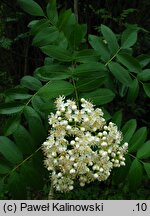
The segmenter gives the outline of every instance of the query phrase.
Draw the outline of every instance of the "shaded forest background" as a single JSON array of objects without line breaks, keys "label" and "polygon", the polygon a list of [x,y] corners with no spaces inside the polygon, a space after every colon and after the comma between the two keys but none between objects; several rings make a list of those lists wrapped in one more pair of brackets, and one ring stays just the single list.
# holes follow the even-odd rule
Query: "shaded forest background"
[{"label": "shaded forest background", "polygon": [[[28,75],[32,76],[36,68],[43,66],[44,62],[45,56],[38,47],[32,46],[32,42],[33,36],[29,33],[28,23],[35,19],[39,19],[29,15],[22,10],[16,0],[1,0],[0,4],[0,78],[1,82],[0,87],[0,103],[4,98],[4,91],[13,87],[19,85],[21,77]],[[100,35],[100,25],[103,24],[112,29],[116,36],[119,38],[122,32],[129,26],[138,28],[138,39],[133,48],[132,56],[136,58],[138,56],[142,54],[150,54],[150,36],[149,32],[150,28],[150,0],[135,0],[131,1],[125,0],[124,1],[114,0],[93,1],[87,0],[63,0],[65,1],[57,0],[58,12],[71,8],[77,15],[79,23],[86,23],[88,31],[87,38],[89,34],[96,35]],[[137,79],[137,84],[140,85],[140,91],[137,90],[138,96],[135,103],[134,99],[127,105],[126,95],[121,97],[121,92],[117,94],[118,98],[116,98],[108,109],[112,115],[114,114],[123,117],[124,124],[128,119],[127,126],[130,122],[130,118],[133,123],[137,121],[138,127],[144,127],[144,129],[139,129],[138,136],[141,137],[141,130],[146,135],[144,139],[145,141],[147,134],[147,128],[149,132],[150,124],[150,117],[149,112],[150,108],[149,99],[143,89],[144,84],[149,86],[149,79],[144,80],[144,83]],[[101,198],[109,197],[111,200],[111,196],[120,199],[125,194],[125,198],[138,198],[149,197],[149,180],[144,172],[144,177],[141,176],[143,182],[142,186],[137,189],[136,193],[131,193],[125,185],[123,195],[122,192],[122,185],[120,184],[118,188],[118,194],[116,197],[116,184],[113,185],[110,178],[106,183],[101,184],[105,189]],[[96,183],[91,191],[91,186],[87,186],[86,193],[83,188],[76,192],[77,199],[82,193],[82,198],[86,198],[90,196],[94,199],[99,197],[98,184]],[[39,187],[37,191],[32,191],[32,186],[28,198],[38,198],[45,197],[45,192],[39,193]],[[36,0],[44,10],[48,2],[48,0]],[[1,122],[0,135],[3,130],[2,128],[5,124],[7,117],[3,116],[0,121]],[[14,182],[15,186],[20,177],[15,169],[14,176]],[[62,198],[70,199],[74,196],[74,192],[66,196],[62,195]],[[23,127],[28,128],[27,123],[22,123]],[[30,169],[30,160],[27,164],[27,168]],[[36,92],[29,101],[30,103],[36,94]],[[137,161],[139,166],[137,169],[142,166],[138,160]],[[149,68],[150,64],[147,63],[145,68]],[[149,159],[146,161],[150,169]],[[127,172],[130,166],[129,160],[128,162]],[[31,179],[35,181],[34,174]],[[6,193],[6,198],[11,195]],[[90,45],[87,39],[87,43],[90,49]],[[28,179],[28,172],[27,175],[23,173]],[[16,193],[14,188],[14,198]],[[138,181],[135,176],[134,180]],[[34,111],[31,106],[28,106]],[[59,200],[61,197],[59,193]],[[136,160],[133,155],[134,161]],[[39,157],[41,161],[43,160]]]},{"label": "shaded forest background", "polygon": [[[23,12],[18,5],[16,0],[1,0],[0,7],[0,76],[1,82],[0,89],[1,93],[6,89],[11,87],[19,83],[20,78],[25,75],[32,75],[35,68],[42,66],[44,57],[42,53],[37,48],[32,46],[32,39],[29,35],[27,25],[33,18],[33,17]],[[146,0],[121,1],[113,0],[96,1],[84,0],[78,0],[78,18],[80,23],[87,23],[88,27],[88,33],[93,34],[100,34],[98,32],[100,24],[104,24],[108,26],[116,33],[123,31],[127,25],[131,25],[132,24],[140,27],[141,29],[138,36],[138,41],[135,47],[135,51],[136,55],[143,53],[149,54],[150,40],[149,32],[150,20],[150,1]],[[61,10],[69,8],[75,9],[74,1],[70,1],[66,0],[64,1],[58,0],[58,9]],[[47,3],[47,0],[39,0],[37,1],[44,9]]]}]

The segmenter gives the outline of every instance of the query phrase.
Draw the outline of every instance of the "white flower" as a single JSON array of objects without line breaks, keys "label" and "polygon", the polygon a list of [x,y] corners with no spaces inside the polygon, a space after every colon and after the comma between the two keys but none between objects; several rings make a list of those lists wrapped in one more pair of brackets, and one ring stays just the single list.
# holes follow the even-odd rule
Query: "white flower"
[{"label": "white flower", "polygon": [[61,114],[60,110],[59,112],[58,110],[56,113],[57,116],[60,116]]},{"label": "white flower", "polygon": [[80,128],[81,131],[85,131],[85,128],[83,127]]},{"label": "white flower", "polygon": [[83,187],[85,186],[85,183],[84,182],[80,182],[80,186]]},{"label": "white flower", "polygon": [[76,172],[75,169],[71,169],[70,172],[70,174],[72,174]]},{"label": "white flower", "polygon": [[88,122],[89,120],[90,119],[86,117],[85,119],[84,117],[84,122]]},{"label": "white flower", "polygon": [[96,173],[92,176],[94,176],[94,178],[98,178],[100,176]]},{"label": "white flower", "polygon": [[100,168],[99,171],[102,172],[105,170],[102,168]]},{"label": "white flower", "polygon": [[105,131],[102,133],[105,137],[107,134],[107,132]]},{"label": "white flower", "polygon": [[77,108],[77,106],[76,105],[72,105],[71,109],[72,107],[72,110],[76,110]]},{"label": "white flower", "polygon": [[94,108],[93,104],[83,98],[80,100],[81,104],[81,109],[79,110],[75,101],[70,99],[66,101],[64,96],[61,96],[55,100],[56,108],[56,114],[52,113],[48,116],[48,121],[51,128],[48,138],[42,145],[45,157],[44,163],[48,170],[52,172],[51,177],[55,190],[62,192],[66,192],[74,189],[74,181],[79,181],[80,186],[85,186],[85,184],[96,180],[101,181],[105,181],[109,176],[113,167],[125,166],[125,158],[124,156],[128,148],[128,143],[124,143],[121,147],[120,143],[122,139],[122,134],[114,123],[110,122],[107,126],[105,119],[104,120],[102,110],[98,108]]},{"label": "white flower", "polygon": [[120,165],[125,166],[125,162],[121,161],[120,164]]},{"label": "white flower", "polygon": [[107,152],[105,150],[102,154],[103,157],[107,156]]},{"label": "white flower", "polygon": [[76,144],[75,143],[75,141],[73,140],[69,143],[72,145]]},{"label": "white flower", "polygon": [[69,190],[73,190],[75,188],[73,186],[69,186]]},{"label": "white flower", "polygon": [[62,111],[60,112],[65,112],[65,107],[62,106],[60,110]]},{"label": "white flower", "polygon": [[58,177],[62,177],[62,173],[60,171],[58,174]]},{"label": "white flower", "polygon": [[99,137],[102,137],[103,134],[100,132],[98,134]]},{"label": "white flower", "polygon": [[71,130],[71,126],[69,125],[67,125],[66,128],[66,130]]},{"label": "white flower", "polygon": [[105,125],[104,128],[104,130],[108,130],[108,126]]},{"label": "white flower", "polygon": [[80,140],[78,136],[77,138],[76,136],[75,141],[79,141]]},{"label": "white flower", "polygon": [[103,147],[108,145],[107,142],[103,142],[102,141],[101,146],[103,146]]}]

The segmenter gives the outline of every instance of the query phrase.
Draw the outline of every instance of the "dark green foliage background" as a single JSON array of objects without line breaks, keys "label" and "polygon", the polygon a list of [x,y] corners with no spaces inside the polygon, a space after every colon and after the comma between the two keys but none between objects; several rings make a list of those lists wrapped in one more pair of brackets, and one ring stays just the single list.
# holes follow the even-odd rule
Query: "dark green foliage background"
[{"label": "dark green foliage background", "polygon": [[[126,1],[122,5],[115,1],[116,7],[113,7],[113,1],[92,1],[79,1],[76,9],[74,2],[49,0],[50,1],[17,0],[12,7],[11,1],[2,1],[0,14],[1,18],[0,47],[2,55],[0,69],[1,82],[0,91],[0,110],[1,118],[0,155],[1,159],[0,168],[0,199],[47,199],[50,185],[49,174],[43,165],[43,154],[41,150],[41,145],[46,139],[48,132],[47,118],[49,113],[55,111],[54,104],[55,98],[61,95],[78,100],[82,97],[89,99],[98,106],[102,107],[106,120],[115,122],[123,133],[123,142],[129,142],[129,151],[126,157],[126,166],[114,169],[109,179],[101,183],[96,182],[80,189],[77,182],[75,191],[65,194],[55,193],[55,199],[150,199],[150,138],[149,133],[150,123],[149,114],[150,106],[149,102],[150,94],[150,56],[148,52],[149,48],[149,21],[143,18],[145,11],[150,5],[147,1],[142,1],[142,11],[140,1],[130,3]],[[71,11],[75,10],[75,14]]]}]

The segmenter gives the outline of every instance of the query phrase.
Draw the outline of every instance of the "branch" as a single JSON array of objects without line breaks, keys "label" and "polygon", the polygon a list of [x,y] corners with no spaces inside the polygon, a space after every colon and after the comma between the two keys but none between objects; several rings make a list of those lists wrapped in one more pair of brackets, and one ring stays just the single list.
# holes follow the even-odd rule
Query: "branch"
[{"label": "branch", "polygon": [[77,22],[78,22],[78,0],[74,0],[74,11]]},{"label": "branch", "polygon": [[15,11],[16,11],[16,8],[14,7],[6,1],[2,0],[0,1],[8,7]]}]

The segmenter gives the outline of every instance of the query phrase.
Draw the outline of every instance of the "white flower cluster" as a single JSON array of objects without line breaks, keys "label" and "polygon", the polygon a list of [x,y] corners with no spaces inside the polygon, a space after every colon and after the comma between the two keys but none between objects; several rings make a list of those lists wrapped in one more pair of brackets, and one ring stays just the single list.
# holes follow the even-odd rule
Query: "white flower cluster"
[{"label": "white flower cluster", "polygon": [[128,147],[128,143],[125,143],[121,146],[119,145],[122,139],[122,135],[115,124],[111,122],[107,125],[105,120],[103,117],[103,113],[101,109],[97,108],[95,109],[93,104],[89,102],[82,98],[81,101],[81,108],[79,109],[76,104],[74,100],[66,100],[63,96],[56,99],[56,107],[57,109],[56,114],[51,113],[49,117],[49,123],[51,127],[49,136],[46,142],[43,143],[43,150],[46,157],[45,164],[48,170],[52,172],[51,176],[54,188],[58,191],[65,192],[72,190],[74,187],[74,181],[79,181],[80,186],[84,186],[85,184],[96,180],[100,181],[104,181],[108,178],[113,167],[119,167],[125,165],[125,159],[124,155],[127,151]]}]

